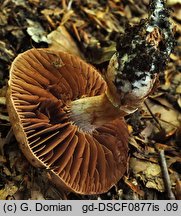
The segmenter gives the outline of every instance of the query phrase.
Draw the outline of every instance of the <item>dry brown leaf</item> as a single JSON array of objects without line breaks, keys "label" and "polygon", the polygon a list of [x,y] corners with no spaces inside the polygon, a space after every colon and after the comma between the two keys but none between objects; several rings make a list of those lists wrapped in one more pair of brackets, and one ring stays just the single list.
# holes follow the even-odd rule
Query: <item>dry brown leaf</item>
[{"label": "dry brown leaf", "polygon": [[57,9],[51,10],[53,9],[45,9],[40,12],[45,16],[45,17],[48,22],[53,29],[56,28],[56,25],[54,21],[52,20],[51,15],[54,15],[54,11]]},{"label": "dry brown leaf", "polygon": [[68,12],[67,10],[63,17],[61,21],[61,25],[63,26],[71,17],[74,13],[74,11],[73,10],[69,10]]},{"label": "dry brown leaf", "polygon": [[89,18],[99,26],[99,28],[103,28],[104,29],[108,32],[112,32],[114,31],[123,33],[124,31],[123,27],[121,26],[120,25],[119,21],[117,20],[115,16],[111,13],[110,12],[108,6],[106,9],[102,10],[99,9],[95,10],[94,11],[84,7],[82,7],[82,9],[89,17]]},{"label": "dry brown leaf", "polygon": [[144,191],[140,189],[138,184],[136,180],[137,179],[129,180],[125,175],[124,177],[124,182],[136,193],[143,197],[144,197]]},{"label": "dry brown leaf", "polygon": [[129,143],[137,149],[138,151],[143,152],[143,148],[139,145],[133,136],[131,136],[129,140]]},{"label": "dry brown leaf", "polygon": [[[162,104],[163,105],[159,105],[154,103],[149,100],[147,100],[147,103],[150,109],[154,115],[160,116],[159,118],[157,117],[163,129],[165,129],[166,133],[168,133],[173,130],[180,126],[181,120],[181,113],[174,108],[166,99],[162,98],[158,99],[158,97],[157,100],[159,100],[160,104]],[[145,106],[144,108],[145,112],[147,109]]]},{"label": "dry brown leaf", "polygon": [[152,188],[157,190],[161,192],[162,192],[166,189],[164,189],[164,185],[162,177],[161,169],[159,165],[154,163],[149,162],[137,159],[132,157],[130,160],[130,168],[133,172],[136,177],[141,179],[145,184],[147,188]]},{"label": "dry brown leaf", "polygon": [[69,52],[67,53],[73,54],[82,58],[84,58],[82,53],[80,51],[78,47],[73,39],[64,26],[59,26],[56,30],[53,31],[48,35],[48,39],[51,41],[49,47],[50,49],[54,49],[58,51]]},{"label": "dry brown leaf", "polygon": [[52,9],[44,9],[40,12],[44,15],[45,15],[45,17],[52,15],[58,16],[62,14],[63,13],[63,9],[59,8],[56,8]]},{"label": "dry brown leaf", "polygon": [[160,143],[156,143],[155,145],[156,149],[167,151],[172,151],[176,149],[172,146],[168,145],[167,145]]},{"label": "dry brown leaf", "polygon": [[[134,156],[138,159],[139,159],[150,162],[154,163],[158,163],[158,158],[156,157],[152,157],[147,154],[150,153],[150,151],[149,153],[146,149],[144,152],[144,154],[139,152],[137,152],[133,153]],[[153,153],[155,153],[154,151]]]},{"label": "dry brown leaf", "polygon": [[149,138],[151,135],[153,131],[154,127],[154,125],[150,122],[148,122],[147,126],[145,128],[141,133],[140,135],[144,138],[145,142],[148,143],[149,139]]},{"label": "dry brown leaf", "polygon": [[167,159],[167,166],[169,167],[173,164],[177,162],[180,163],[181,163],[181,157],[175,156],[173,157],[169,157],[171,158]]},{"label": "dry brown leaf", "polygon": [[10,182],[11,183],[7,183],[4,188],[0,190],[0,200],[7,200],[5,199],[9,196],[12,196],[17,192],[18,188],[17,186]]},{"label": "dry brown leaf", "polygon": [[1,55],[0,56],[0,60],[7,61],[5,62],[10,62],[14,57],[15,56],[13,50],[9,47],[8,46],[5,42],[0,40],[0,51]]}]

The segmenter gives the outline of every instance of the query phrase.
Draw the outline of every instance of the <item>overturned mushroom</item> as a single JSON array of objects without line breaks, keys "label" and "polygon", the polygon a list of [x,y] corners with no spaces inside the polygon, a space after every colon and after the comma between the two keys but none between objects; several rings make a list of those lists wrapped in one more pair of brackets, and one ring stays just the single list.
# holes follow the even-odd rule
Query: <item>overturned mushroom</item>
[{"label": "overturned mushroom", "polygon": [[[24,154],[31,163],[37,167],[44,167],[50,170],[52,180],[55,184],[75,192],[83,194],[96,194],[105,192],[119,180],[126,171],[128,154],[128,140],[129,136],[126,124],[123,118],[125,115],[135,111],[151,92],[154,87],[157,78],[157,74],[164,66],[173,47],[171,29],[167,17],[163,21],[167,23],[167,26],[161,27],[158,21],[154,21],[153,13],[159,20],[158,11],[166,10],[162,0],[160,4],[151,4],[152,12],[148,20],[138,26],[131,29],[122,37],[116,53],[111,60],[104,80],[98,72],[93,67],[77,57],[66,53],[45,49],[32,49],[21,54],[15,59],[11,67],[10,74],[9,87],[7,97],[7,103],[10,119],[16,137]],[[157,30],[160,36],[152,36]],[[146,64],[143,64],[143,58],[148,58]],[[127,45],[126,38],[129,38]]]},{"label": "overturned mushroom", "polygon": [[[64,53],[42,49],[32,49],[18,56],[11,66],[8,96],[8,109],[15,135],[24,154],[33,165],[39,167],[45,167],[51,170],[52,178],[53,182],[76,192],[85,194],[100,193],[107,191],[111,186],[117,182],[124,173],[126,169],[128,146],[128,133],[126,125],[123,119],[119,117],[116,119],[109,109],[111,107],[104,94],[107,87],[105,82],[99,73],[91,66],[87,64],[77,57]],[[109,111],[109,123],[104,117]],[[99,123],[104,125],[96,127],[94,120]],[[96,106],[98,102],[99,106]]]}]

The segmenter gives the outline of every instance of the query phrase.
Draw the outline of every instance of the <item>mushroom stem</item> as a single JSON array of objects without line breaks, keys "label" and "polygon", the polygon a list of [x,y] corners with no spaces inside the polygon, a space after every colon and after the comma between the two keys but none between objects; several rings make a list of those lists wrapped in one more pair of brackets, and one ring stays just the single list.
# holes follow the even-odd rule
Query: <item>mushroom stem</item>
[{"label": "mushroom stem", "polygon": [[114,106],[118,106],[129,114],[136,110],[154,89],[159,73],[164,71],[169,58],[169,56],[174,47],[175,43],[171,24],[169,21],[169,11],[166,7],[165,0],[150,0],[149,16],[148,19],[141,20],[139,24],[132,27],[128,27],[123,35],[121,35],[118,43],[117,44],[117,52],[113,56],[110,61],[106,75],[105,74],[106,81],[109,87],[108,96]]},{"label": "mushroom stem", "polygon": [[104,95],[93,97],[83,98],[76,101],[72,102],[71,114],[71,118],[82,128],[89,131],[93,130],[97,126],[112,120],[119,116],[123,117],[123,116],[134,112],[141,106],[144,101],[153,91],[156,87],[159,73],[165,69],[170,54],[173,49],[175,43],[172,31],[172,26],[169,20],[169,12],[164,1],[165,0],[151,0],[150,3],[149,15],[148,19],[143,20],[137,25],[128,28],[125,33],[121,36],[117,46],[117,51],[110,60],[107,71],[105,75],[105,79],[107,83],[107,91]]},{"label": "mushroom stem", "polygon": [[80,128],[85,131],[91,132],[92,131],[97,127],[104,124],[109,122],[117,118],[125,115],[125,113],[121,111],[118,107],[113,106],[113,105],[110,101],[107,96],[107,94],[101,94],[101,95],[90,97],[85,97],[71,102],[71,108],[70,117],[73,122]]}]

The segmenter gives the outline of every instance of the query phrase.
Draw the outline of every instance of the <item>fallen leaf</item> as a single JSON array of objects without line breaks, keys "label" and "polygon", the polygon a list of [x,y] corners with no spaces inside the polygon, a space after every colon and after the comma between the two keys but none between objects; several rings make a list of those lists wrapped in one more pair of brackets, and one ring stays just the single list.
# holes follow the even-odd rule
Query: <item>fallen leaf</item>
[{"label": "fallen leaf", "polygon": [[154,163],[149,162],[142,160],[137,159],[132,157],[130,160],[130,168],[133,172],[136,177],[139,178],[145,183],[146,187],[155,189],[161,192],[162,192],[166,189],[164,189],[164,185],[162,177],[161,169],[159,165]]},{"label": "fallen leaf", "polygon": [[0,50],[1,56],[0,54],[0,59],[7,62],[10,62],[14,57],[15,56],[14,53],[7,45],[4,41],[0,41]]},{"label": "fallen leaf", "polygon": [[150,122],[149,121],[147,125],[144,129],[143,131],[142,129],[142,132],[140,134],[144,139],[147,144],[149,142],[149,138],[151,135],[153,131],[154,127],[154,125]]},{"label": "fallen leaf", "polygon": [[143,152],[144,150],[137,142],[133,136],[131,136],[129,140],[129,143],[136,148],[139,152]]},{"label": "fallen leaf", "polygon": [[172,164],[177,163],[175,162],[181,163],[181,158],[177,156],[172,157],[174,156],[171,157],[167,159],[167,166],[170,167],[171,167]]},{"label": "fallen leaf", "polygon": [[0,200],[7,200],[5,199],[9,196],[12,196],[17,192],[18,188],[17,186],[10,182],[11,183],[7,183],[4,188],[0,190]]},{"label": "fallen leaf", "polygon": [[26,20],[28,24],[27,33],[31,36],[32,40],[36,42],[37,43],[43,42],[50,43],[49,39],[47,38],[47,34],[45,30],[43,28],[39,22],[36,22],[32,20],[28,19],[26,19]]},{"label": "fallen leaf", "polygon": [[144,191],[140,189],[140,188],[136,180],[137,179],[130,180],[125,176],[124,175],[124,180],[127,185],[136,193],[143,197],[144,195]]},{"label": "fallen leaf", "polygon": [[160,143],[156,143],[155,146],[155,148],[159,150],[169,151],[173,151],[176,149],[172,146],[171,146],[164,144]]},{"label": "fallen leaf", "polygon": [[123,33],[124,31],[123,27],[120,24],[116,17],[111,13],[110,12],[108,6],[106,9],[102,10],[98,8],[95,10],[90,9],[83,7],[82,6],[82,10],[88,15],[91,20],[97,24],[97,27],[105,29],[108,32],[112,32],[114,31]]},{"label": "fallen leaf", "polygon": [[64,10],[61,8],[54,8],[52,9],[43,9],[41,12],[45,17],[48,22],[53,29],[57,28],[56,27],[56,24],[53,19],[53,17],[55,17],[59,18],[61,14],[62,14]]},{"label": "fallen leaf", "polygon": [[64,26],[59,26],[56,30],[52,31],[48,36],[48,40],[50,41],[49,48],[61,51],[70,53],[78,56],[82,58],[84,58],[82,53],[80,51],[78,47],[73,39]]},{"label": "fallen leaf", "polygon": [[74,13],[74,11],[72,10],[70,10],[66,12],[63,17],[61,21],[61,25],[63,26],[71,17]]},{"label": "fallen leaf", "polygon": [[144,154],[139,152],[134,152],[133,155],[135,157],[142,160],[154,163],[158,163],[158,158],[153,156],[156,154],[155,153],[155,151],[152,157],[152,155],[148,155],[148,152],[146,151],[145,150]]},{"label": "fallen leaf", "polygon": [[[180,126],[181,120],[181,113],[174,108],[172,104],[169,103],[166,99],[162,98],[156,99],[159,100],[160,105],[155,103],[150,100],[147,100],[147,104],[154,115],[157,116],[157,119],[161,125],[161,127],[165,130],[166,134]],[[144,105],[144,110],[146,111],[147,109]],[[155,126],[155,131],[158,130]]]}]

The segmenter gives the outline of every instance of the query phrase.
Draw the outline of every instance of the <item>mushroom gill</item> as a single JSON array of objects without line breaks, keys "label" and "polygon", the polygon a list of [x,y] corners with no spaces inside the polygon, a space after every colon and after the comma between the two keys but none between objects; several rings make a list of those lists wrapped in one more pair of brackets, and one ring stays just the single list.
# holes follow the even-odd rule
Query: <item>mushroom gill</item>
[{"label": "mushroom gill", "polygon": [[[10,74],[9,87],[7,95],[7,106],[14,133],[22,151],[33,166],[38,167],[43,167],[50,170],[52,181],[57,185],[63,187],[68,190],[83,194],[97,194],[105,192],[113,186],[122,176],[126,172],[128,152],[128,130],[123,118],[119,117],[119,112],[111,110],[105,93],[107,90],[107,85],[99,73],[94,68],[77,57],[66,53],[53,51],[46,49],[32,49],[17,56],[11,67]],[[87,102],[83,105],[90,108],[83,112],[81,100],[85,102],[86,98],[90,98],[92,103]],[[100,113],[98,117],[98,121],[94,121],[95,117],[95,112]],[[103,110],[106,112],[97,112],[100,102],[102,107],[99,111]],[[108,112],[112,112],[113,117],[106,118]],[[91,111],[96,106],[95,110]]]}]

